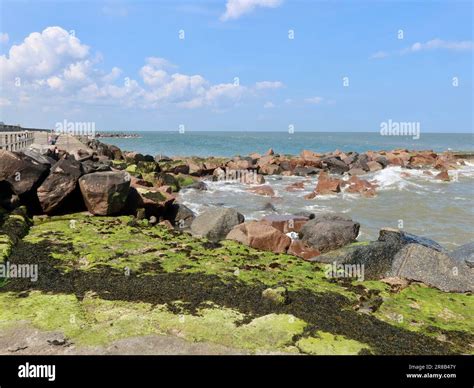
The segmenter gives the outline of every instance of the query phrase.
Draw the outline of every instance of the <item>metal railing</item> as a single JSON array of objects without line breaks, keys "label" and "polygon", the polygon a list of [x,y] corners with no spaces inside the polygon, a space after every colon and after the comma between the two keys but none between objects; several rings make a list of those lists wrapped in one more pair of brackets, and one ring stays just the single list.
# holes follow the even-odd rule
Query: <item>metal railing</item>
[{"label": "metal railing", "polygon": [[0,149],[4,149],[10,151],[20,151],[26,149],[34,143],[34,132],[28,131],[24,131],[20,132],[0,132]]}]

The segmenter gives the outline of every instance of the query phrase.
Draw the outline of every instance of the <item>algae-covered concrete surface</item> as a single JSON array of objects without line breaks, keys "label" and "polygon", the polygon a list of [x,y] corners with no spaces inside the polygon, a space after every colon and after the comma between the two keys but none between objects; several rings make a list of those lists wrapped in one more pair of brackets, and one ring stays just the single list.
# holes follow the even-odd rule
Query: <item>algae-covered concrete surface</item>
[{"label": "algae-covered concrete surface", "polygon": [[258,251],[231,241],[213,243],[129,217],[91,217],[84,213],[65,216],[36,217],[28,235],[3,254],[10,264],[38,264],[38,280],[12,279],[0,283],[0,353],[116,354],[438,354],[474,354],[474,302],[471,295],[443,292],[415,282],[401,289],[376,281],[357,281],[326,279],[323,265],[304,261],[292,256]]}]

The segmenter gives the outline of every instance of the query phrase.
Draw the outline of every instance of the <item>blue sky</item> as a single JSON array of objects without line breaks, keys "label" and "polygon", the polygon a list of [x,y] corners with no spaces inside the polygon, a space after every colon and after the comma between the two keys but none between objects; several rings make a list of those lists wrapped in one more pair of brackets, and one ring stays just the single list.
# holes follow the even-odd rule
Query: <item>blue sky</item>
[{"label": "blue sky", "polygon": [[[287,131],[290,124],[298,131],[379,131],[382,121],[418,122],[424,132],[472,132],[473,4],[469,1],[330,1],[290,0],[152,1],[141,2],[105,1],[3,1],[1,10],[0,61],[2,80],[0,120],[25,126],[53,127],[56,122],[68,121],[95,122],[98,129],[117,130],[177,130],[181,124],[188,130]],[[294,39],[289,39],[289,30],[294,30]]]}]

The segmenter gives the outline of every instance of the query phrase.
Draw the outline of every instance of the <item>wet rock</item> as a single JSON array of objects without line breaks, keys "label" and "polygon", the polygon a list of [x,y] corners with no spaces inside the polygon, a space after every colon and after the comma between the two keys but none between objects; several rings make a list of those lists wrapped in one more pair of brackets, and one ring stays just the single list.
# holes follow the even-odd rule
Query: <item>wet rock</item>
[{"label": "wet rock", "polygon": [[376,186],[366,180],[361,179],[356,176],[352,176],[347,182],[348,186],[347,191],[349,193],[356,193],[360,194],[365,197],[374,197],[376,194],[375,190]]},{"label": "wet rock", "polygon": [[286,186],[285,190],[291,192],[300,190],[304,190],[304,182],[296,182],[291,184],[287,186]]},{"label": "wet rock", "polygon": [[18,195],[22,195],[35,189],[39,186],[48,173],[49,169],[47,165],[39,163],[18,153],[15,153],[4,150],[0,150],[0,181],[5,181],[9,183],[14,193]]},{"label": "wet rock", "polygon": [[130,186],[130,177],[127,173],[110,171],[108,172],[98,172],[85,175],[79,179],[79,183],[80,189],[87,207],[90,212],[96,215],[108,215],[120,213],[125,204],[127,199]]},{"label": "wet rock", "polygon": [[448,173],[447,170],[444,170],[442,171],[436,175],[435,174],[435,179],[441,180],[444,181],[450,181],[450,178]]},{"label": "wet rock", "polygon": [[191,231],[194,235],[207,238],[212,241],[218,241],[224,239],[233,227],[244,222],[244,216],[234,209],[224,208],[218,208],[212,209],[206,211],[194,219],[191,225]]},{"label": "wet rock", "polygon": [[283,233],[269,224],[267,221],[251,221],[239,225],[233,228],[227,235],[226,239],[237,241],[243,244],[254,248],[260,250],[268,251],[276,253],[285,253],[291,244],[291,239]]},{"label": "wet rock", "polygon": [[263,186],[252,187],[252,188],[247,189],[247,191],[260,195],[273,197],[274,195],[275,197],[275,193],[271,186],[267,185],[263,185]]},{"label": "wet rock", "polygon": [[321,172],[318,178],[318,182],[315,190],[316,194],[320,195],[337,193],[341,191],[341,185],[342,181],[336,178],[332,178],[325,172]]},{"label": "wet rock", "polygon": [[303,241],[309,246],[321,252],[325,252],[339,248],[352,242],[357,238],[359,232],[360,224],[351,220],[350,218],[329,214],[325,214],[319,215],[306,223],[301,230],[300,235]]},{"label": "wet rock", "polygon": [[73,159],[62,159],[52,166],[50,173],[43,183],[40,186],[37,191],[37,195],[42,209],[45,213],[51,213],[58,209],[68,197],[77,188],[77,183],[82,174],[81,164]]}]

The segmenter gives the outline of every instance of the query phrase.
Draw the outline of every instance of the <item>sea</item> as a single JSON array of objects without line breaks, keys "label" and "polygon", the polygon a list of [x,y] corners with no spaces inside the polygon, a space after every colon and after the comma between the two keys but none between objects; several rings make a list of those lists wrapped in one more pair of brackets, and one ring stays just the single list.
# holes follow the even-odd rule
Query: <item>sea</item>
[{"label": "sea", "polygon": [[[208,191],[186,190],[179,193],[178,200],[199,214],[212,207],[232,207],[243,213],[247,220],[259,219],[268,214],[292,214],[306,210],[318,214],[328,212],[344,214],[361,223],[359,241],[367,241],[377,239],[380,228],[387,227],[400,228],[408,232],[433,239],[449,249],[474,241],[474,159],[457,169],[449,171],[451,182],[438,181],[421,170],[408,170],[397,167],[391,167],[362,176],[378,184],[377,196],[373,198],[364,198],[359,195],[343,192],[335,195],[321,196],[308,200],[303,197],[315,189],[318,177],[295,177],[267,176],[266,180],[276,193],[274,199],[247,192],[247,186],[236,182],[207,182]],[[173,156],[219,156],[230,157],[254,152],[263,153],[272,148],[275,153],[297,155],[304,149],[316,152],[327,152],[336,150],[357,152],[398,149],[468,152],[474,152],[474,134],[422,133],[419,139],[407,136],[382,136],[378,133],[341,133],[303,132],[290,134],[281,132],[151,132],[134,132],[140,137],[132,138],[103,138],[102,141],[119,146],[123,150],[134,151],[146,154]],[[285,191],[286,185],[303,180],[305,189],[294,192]],[[408,172],[409,176],[401,173]]]}]

